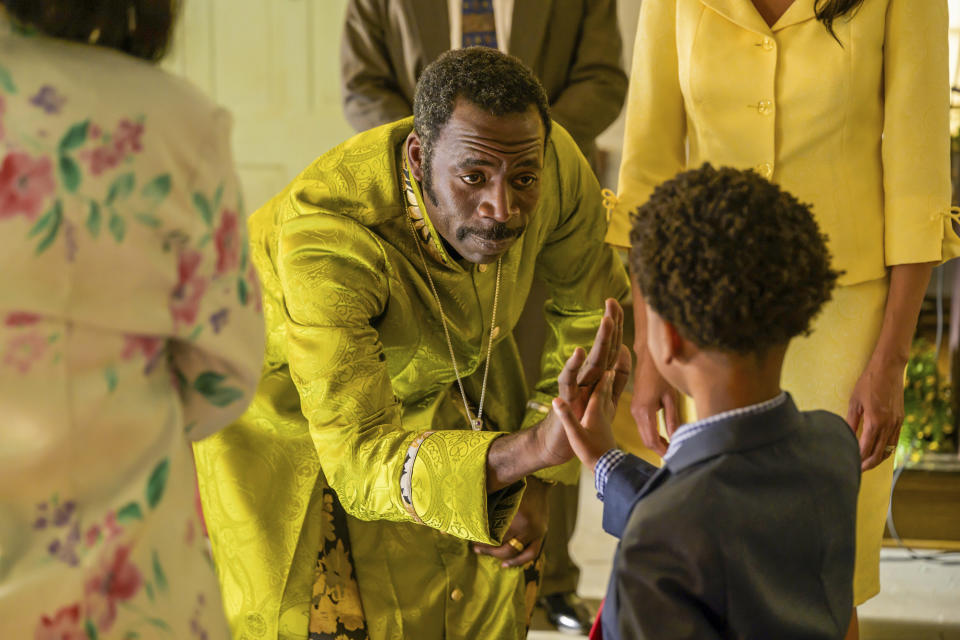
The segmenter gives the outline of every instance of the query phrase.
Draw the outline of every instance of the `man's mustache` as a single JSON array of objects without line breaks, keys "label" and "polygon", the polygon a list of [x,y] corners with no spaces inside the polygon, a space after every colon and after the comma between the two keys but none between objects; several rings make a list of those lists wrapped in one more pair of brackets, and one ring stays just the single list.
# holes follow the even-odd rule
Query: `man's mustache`
[{"label": "man's mustache", "polygon": [[469,235],[473,235],[486,240],[497,241],[517,237],[523,233],[526,225],[522,225],[518,227],[511,227],[504,223],[495,223],[488,227],[468,227],[466,226],[458,228],[456,234],[458,241],[462,241]]}]

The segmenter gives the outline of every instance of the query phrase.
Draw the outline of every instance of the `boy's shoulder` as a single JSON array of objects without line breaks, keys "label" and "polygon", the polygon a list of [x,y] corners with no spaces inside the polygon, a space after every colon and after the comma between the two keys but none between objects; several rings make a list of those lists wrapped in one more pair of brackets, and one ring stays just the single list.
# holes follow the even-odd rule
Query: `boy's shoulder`
[{"label": "boy's shoulder", "polygon": [[634,505],[628,528],[654,534],[662,528],[666,534],[683,528],[692,531],[738,530],[738,517],[754,517],[765,509],[777,510],[790,498],[790,493],[823,495],[826,491],[839,491],[838,499],[854,495],[859,486],[859,447],[853,432],[842,418],[827,410],[799,412],[799,424],[782,440],[745,450],[722,453],[672,474],[668,480],[645,496]]}]

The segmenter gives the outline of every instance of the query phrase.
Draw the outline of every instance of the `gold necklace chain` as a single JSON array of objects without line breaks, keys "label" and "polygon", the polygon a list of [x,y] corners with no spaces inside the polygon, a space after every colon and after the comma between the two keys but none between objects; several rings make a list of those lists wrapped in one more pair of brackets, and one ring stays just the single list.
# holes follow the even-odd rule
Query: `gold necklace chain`
[{"label": "gold necklace chain", "polygon": [[493,342],[501,276],[502,256],[498,258],[495,288],[485,366],[481,389],[481,393],[476,418],[474,418],[469,406],[459,370],[448,328],[447,319],[441,303],[439,295],[430,272],[418,237],[412,222],[408,216],[408,222],[423,266],[435,300],[438,306],[442,326],[448,347],[452,364],[469,424],[473,430],[478,431],[482,429],[482,417]]}]

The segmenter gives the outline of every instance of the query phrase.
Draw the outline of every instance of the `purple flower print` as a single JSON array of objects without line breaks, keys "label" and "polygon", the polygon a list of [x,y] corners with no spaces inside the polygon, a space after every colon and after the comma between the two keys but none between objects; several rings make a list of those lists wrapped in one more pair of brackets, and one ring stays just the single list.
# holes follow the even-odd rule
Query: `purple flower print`
[{"label": "purple flower print", "polygon": [[53,86],[45,85],[29,100],[33,105],[44,110],[48,114],[53,114],[58,113],[66,101],[65,97],[57,92]]},{"label": "purple flower print", "polygon": [[219,333],[223,327],[227,322],[229,314],[229,310],[227,308],[223,308],[211,315],[209,319],[212,327],[215,333]]},{"label": "purple flower print", "polygon": [[76,508],[76,503],[73,501],[68,501],[63,504],[55,508],[53,518],[54,525],[58,527],[63,527],[68,523]]}]

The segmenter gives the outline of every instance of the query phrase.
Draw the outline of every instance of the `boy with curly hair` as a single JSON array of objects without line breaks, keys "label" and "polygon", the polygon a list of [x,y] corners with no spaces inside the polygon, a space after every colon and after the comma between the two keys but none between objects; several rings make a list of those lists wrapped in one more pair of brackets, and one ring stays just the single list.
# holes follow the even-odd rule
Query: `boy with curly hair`
[{"label": "boy with curly hair", "polygon": [[[812,319],[829,297],[839,274],[831,268],[825,241],[808,207],[754,172],[705,165],[664,182],[635,214],[631,233],[633,273],[647,303],[647,335],[643,336],[662,376],[693,399],[700,419],[675,431],[660,469],[615,448],[610,425],[615,408],[612,371],[594,389],[582,419],[577,421],[567,401],[554,400],[574,452],[595,474],[598,495],[603,501],[603,529],[621,539],[599,622],[604,640],[623,638],[732,638],[823,639],[844,637],[851,616],[856,504],[861,469],[856,437],[840,417],[824,411],[801,412],[780,385],[781,367],[791,338],[809,332]],[[579,351],[570,359],[574,369],[585,356]]]}]

